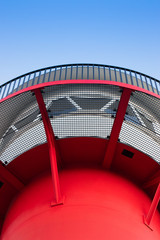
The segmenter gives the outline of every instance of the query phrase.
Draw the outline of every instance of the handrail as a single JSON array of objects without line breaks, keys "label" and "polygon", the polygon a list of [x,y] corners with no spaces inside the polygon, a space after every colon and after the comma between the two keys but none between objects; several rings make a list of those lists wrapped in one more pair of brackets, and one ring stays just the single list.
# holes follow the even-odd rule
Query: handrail
[{"label": "handrail", "polygon": [[89,64],[86,63],[82,64],[73,64],[59,65],[43,68],[33,71],[27,73],[17,77],[5,83],[0,86],[0,99],[2,99],[8,95],[30,86],[36,85],[40,83],[47,82],[64,80],[71,79],[86,79],[105,80],[121,82],[129,84],[140,87],[147,90],[160,95],[160,81],[148,75],[126,68],[119,67],[110,65],[96,64]]}]

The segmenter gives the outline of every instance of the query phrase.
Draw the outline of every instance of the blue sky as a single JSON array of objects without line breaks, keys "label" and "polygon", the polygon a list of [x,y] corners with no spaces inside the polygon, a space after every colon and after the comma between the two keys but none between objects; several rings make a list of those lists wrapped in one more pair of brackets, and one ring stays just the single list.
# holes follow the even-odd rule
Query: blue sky
[{"label": "blue sky", "polygon": [[0,0],[0,53],[0,84],[27,72],[44,67],[60,64],[71,63],[99,63],[125,67],[145,73],[160,80],[160,0],[114,0],[111,1],[105,0],[92,1],[88,0],[75,1],[33,0]]}]

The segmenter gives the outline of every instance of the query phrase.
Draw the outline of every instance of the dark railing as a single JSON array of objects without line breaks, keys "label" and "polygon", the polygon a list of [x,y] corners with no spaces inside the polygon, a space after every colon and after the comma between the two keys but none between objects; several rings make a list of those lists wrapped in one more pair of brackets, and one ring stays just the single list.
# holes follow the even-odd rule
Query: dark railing
[{"label": "dark railing", "polygon": [[139,72],[124,68],[107,65],[91,64],[70,64],[66,65],[61,65],[49,67],[33,71],[20,76],[9,81],[0,86],[0,100],[11,94],[18,91],[28,87],[42,83],[62,80],[77,79],[83,79],[104,80],[113,81],[125,83],[140,87],[147,90],[160,95],[160,81],[147,75],[143,74]]}]

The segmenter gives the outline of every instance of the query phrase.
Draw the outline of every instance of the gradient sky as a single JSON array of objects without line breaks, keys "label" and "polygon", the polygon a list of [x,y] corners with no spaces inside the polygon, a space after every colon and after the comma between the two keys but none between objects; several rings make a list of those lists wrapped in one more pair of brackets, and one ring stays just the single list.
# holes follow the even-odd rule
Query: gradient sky
[{"label": "gradient sky", "polygon": [[0,0],[0,84],[10,80],[15,77],[30,71],[45,67],[59,64],[74,63],[99,63],[124,67],[139,71],[152,76],[160,80],[160,0],[111,0],[100,0],[96,1],[92,0],[71,1],[37,0]]}]

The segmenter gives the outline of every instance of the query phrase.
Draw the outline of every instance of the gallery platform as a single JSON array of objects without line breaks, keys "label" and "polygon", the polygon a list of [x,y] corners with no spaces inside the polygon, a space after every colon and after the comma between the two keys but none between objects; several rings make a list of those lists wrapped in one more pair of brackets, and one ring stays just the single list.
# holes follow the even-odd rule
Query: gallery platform
[{"label": "gallery platform", "polygon": [[70,239],[104,239],[113,240],[117,239],[156,240],[160,239],[160,207],[159,203],[160,197],[160,81],[142,73],[128,69],[106,65],[92,64],[72,64],[45,68],[28,73],[14,79],[0,86],[0,212],[1,240],[17,240]]}]

